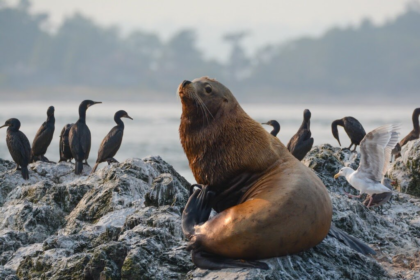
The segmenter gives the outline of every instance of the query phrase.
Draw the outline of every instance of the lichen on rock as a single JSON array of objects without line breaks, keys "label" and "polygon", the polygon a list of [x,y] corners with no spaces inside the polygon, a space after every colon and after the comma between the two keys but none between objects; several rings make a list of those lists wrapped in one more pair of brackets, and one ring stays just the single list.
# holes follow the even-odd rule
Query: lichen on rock
[{"label": "lichen on rock", "polygon": [[397,190],[400,192],[410,194],[415,196],[420,197],[420,139],[416,140],[410,141],[402,147],[401,151],[401,155],[392,165],[389,171],[391,177],[397,184]]}]

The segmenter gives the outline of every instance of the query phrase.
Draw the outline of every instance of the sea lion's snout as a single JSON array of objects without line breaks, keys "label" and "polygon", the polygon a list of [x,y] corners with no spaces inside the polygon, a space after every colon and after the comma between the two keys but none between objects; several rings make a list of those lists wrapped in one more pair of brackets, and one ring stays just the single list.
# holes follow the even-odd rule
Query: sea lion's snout
[{"label": "sea lion's snout", "polygon": [[187,86],[193,83],[192,82],[187,80],[185,80],[179,85],[178,90],[178,94],[181,98],[184,97],[188,97],[192,94],[188,91],[192,90]]},{"label": "sea lion's snout", "polygon": [[190,81],[186,80],[185,79],[182,83],[182,87],[184,87],[191,83]]}]

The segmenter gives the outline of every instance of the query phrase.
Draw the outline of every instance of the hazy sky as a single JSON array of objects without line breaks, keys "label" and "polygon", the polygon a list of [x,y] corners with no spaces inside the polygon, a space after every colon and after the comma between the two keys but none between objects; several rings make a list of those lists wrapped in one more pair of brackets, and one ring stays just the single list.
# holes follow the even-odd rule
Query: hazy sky
[{"label": "hazy sky", "polygon": [[[199,40],[198,45],[208,56],[224,60],[229,50],[228,45],[221,40],[223,33],[246,30],[251,32],[244,42],[247,50],[251,52],[268,43],[276,43],[304,35],[318,35],[330,27],[339,26],[358,25],[363,18],[368,17],[378,25],[393,18],[404,10],[407,1],[401,0],[264,0],[257,1],[243,0],[214,0],[210,1],[190,0],[152,0],[146,1],[132,0],[33,0],[33,10],[51,13],[50,20],[56,27],[66,17],[78,11],[93,18],[97,22],[104,25],[120,25],[124,31],[140,28],[147,31],[157,31],[164,40],[182,28],[195,28],[198,32]],[[9,3],[16,3],[18,0],[8,0]]]}]

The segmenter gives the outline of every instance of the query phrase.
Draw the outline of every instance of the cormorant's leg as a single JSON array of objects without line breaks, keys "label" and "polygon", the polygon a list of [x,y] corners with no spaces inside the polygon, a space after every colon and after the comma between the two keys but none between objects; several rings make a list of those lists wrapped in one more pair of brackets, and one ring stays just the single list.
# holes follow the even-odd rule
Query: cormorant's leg
[{"label": "cormorant's leg", "polygon": [[51,163],[55,164],[56,162],[51,161],[46,157],[44,155],[42,156],[41,157],[41,161],[49,163]]},{"label": "cormorant's leg", "polygon": [[357,145],[356,143],[352,152],[355,152],[357,147]]},{"label": "cormorant's leg", "polygon": [[17,163],[16,166],[16,167],[14,171],[16,171],[21,170],[21,169]]},{"label": "cormorant's leg", "polygon": [[85,165],[89,166],[90,168],[90,166],[87,161],[87,159],[85,159],[83,163]]},{"label": "cormorant's leg", "polygon": [[120,163],[114,158],[109,158],[105,160],[109,163],[107,164],[110,165],[112,163]]},{"label": "cormorant's leg", "polygon": [[352,142],[348,148],[350,151],[351,148],[354,144]]}]

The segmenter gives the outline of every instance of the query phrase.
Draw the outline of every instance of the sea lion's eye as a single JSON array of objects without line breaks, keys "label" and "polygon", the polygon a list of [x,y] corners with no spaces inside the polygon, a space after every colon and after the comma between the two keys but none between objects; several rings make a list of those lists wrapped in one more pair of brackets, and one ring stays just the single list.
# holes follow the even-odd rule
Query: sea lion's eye
[{"label": "sea lion's eye", "polygon": [[212,92],[212,89],[210,85],[206,85],[205,88],[206,93],[208,93],[208,94]]}]

